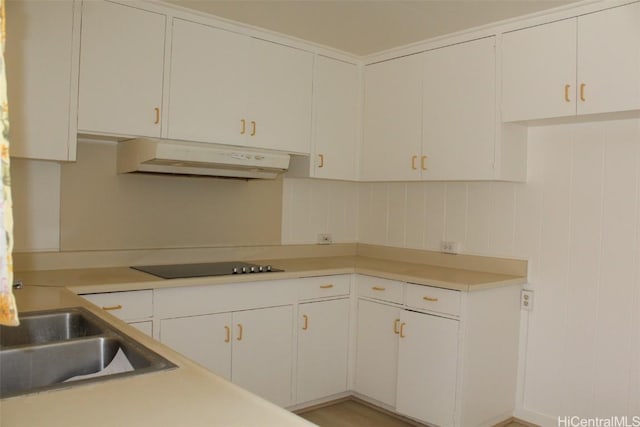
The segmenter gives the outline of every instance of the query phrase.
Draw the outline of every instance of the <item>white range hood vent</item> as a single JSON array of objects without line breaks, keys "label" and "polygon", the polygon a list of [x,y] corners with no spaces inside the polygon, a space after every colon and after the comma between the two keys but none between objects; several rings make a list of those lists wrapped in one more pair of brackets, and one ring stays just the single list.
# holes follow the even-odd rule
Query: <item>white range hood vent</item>
[{"label": "white range hood vent", "polygon": [[290,157],[288,154],[212,144],[148,138],[138,138],[118,142],[117,169],[118,173],[150,173],[173,174],[249,179],[273,179],[288,169]]}]

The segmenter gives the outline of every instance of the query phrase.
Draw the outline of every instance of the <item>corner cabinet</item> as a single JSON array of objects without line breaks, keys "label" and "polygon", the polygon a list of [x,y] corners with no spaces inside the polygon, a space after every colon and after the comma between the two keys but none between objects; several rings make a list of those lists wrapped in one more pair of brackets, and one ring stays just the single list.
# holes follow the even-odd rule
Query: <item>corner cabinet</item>
[{"label": "corner cabinet", "polygon": [[172,36],[167,135],[169,138],[255,147],[302,153],[310,153],[313,55],[308,52],[258,39],[200,23],[174,18],[172,22]]},{"label": "corner cabinet", "polygon": [[165,15],[127,5],[101,1],[85,1],[82,5],[82,20],[78,108],[78,133],[159,137],[161,133],[161,121],[166,19]]},{"label": "corner cabinet", "polygon": [[496,100],[496,41],[494,36],[425,51],[418,54],[369,65],[365,69],[364,120],[363,147],[361,157],[361,179],[367,181],[468,180],[526,181],[526,130],[499,124]]},{"label": "corner cabinet", "polygon": [[572,18],[507,33],[503,34],[502,103],[504,121],[522,121],[590,114],[618,112],[640,109],[640,7],[640,3],[633,3]]},{"label": "corner cabinet", "polygon": [[77,93],[78,56],[77,52],[80,3],[69,0],[58,1],[32,0],[7,0],[6,5],[6,16],[7,44],[5,53],[8,97],[10,109],[10,125],[11,156],[32,159],[71,161],[76,159],[76,109],[75,100]]},{"label": "corner cabinet", "polygon": [[360,179],[366,181],[399,181],[420,179],[419,156],[421,149],[422,127],[422,74],[423,54],[416,54],[409,56],[369,65],[364,69],[364,97],[363,142],[360,158]]}]

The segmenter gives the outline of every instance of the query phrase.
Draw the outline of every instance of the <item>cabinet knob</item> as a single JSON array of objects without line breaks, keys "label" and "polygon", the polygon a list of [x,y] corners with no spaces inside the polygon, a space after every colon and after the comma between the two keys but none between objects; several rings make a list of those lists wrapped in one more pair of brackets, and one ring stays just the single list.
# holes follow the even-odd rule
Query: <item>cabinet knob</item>
[{"label": "cabinet knob", "polygon": [[404,332],[404,328],[406,325],[405,321],[400,324],[399,333],[400,338],[405,338]]},{"label": "cabinet knob", "polygon": [[229,344],[231,336],[231,331],[229,326],[224,326],[225,330],[225,338],[224,342]]},{"label": "cabinet knob", "polygon": [[400,324],[400,320],[398,317],[394,322],[394,329],[393,327],[394,334],[399,334],[400,332],[399,326]]},{"label": "cabinet knob", "polygon": [[324,156],[323,154],[319,154],[318,157],[319,157],[319,161],[318,168],[323,168],[324,166]]},{"label": "cabinet knob", "polygon": [[425,296],[424,295],[423,300],[431,302],[437,302],[438,300],[438,298],[431,297],[427,296]]},{"label": "cabinet knob", "polygon": [[241,129],[240,134],[243,135],[246,133],[246,121],[245,119],[241,119]]},{"label": "cabinet knob", "polygon": [[372,290],[377,291],[384,291],[387,289],[384,287],[378,286],[374,286],[373,285]]},{"label": "cabinet knob", "polygon": [[251,121],[252,130],[251,131],[250,136],[255,136],[256,134],[256,123],[255,121]]},{"label": "cabinet knob", "polygon": [[421,156],[421,170],[425,171],[427,170],[426,163],[427,157],[428,156],[425,155]]},{"label": "cabinet knob", "polygon": [[333,288],[334,285],[332,284],[327,284],[323,285],[320,285],[321,290],[322,289],[326,289]]},{"label": "cabinet knob", "polygon": [[160,120],[160,108],[156,107],[154,108],[155,114],[155,119],[154,124],[159,124]]},{"label": "cabinet knob", "polygon": [[308,320],[309,320],[307,315],[303,315],[303,323],[302,330],[307,330],[308,328]]},{"label": "cabinet knob", "polygon": [[119,304],[118,305],[112,306],[103,306],[102,309],[106,311],[110,311],[119,310],[123,308],[123,306]]},{"label": "cabinet knob", "polygon": [[564,98],[566,102],[571,102],[569,95],[569,91],[571,86],[570,84],[566,84],[564,87]]},{"label": "cabinet knob", "polygon": [[238,335],[236,339],[238,340],[236,341],[241,341],[243,337],[243,328],[242,324],[237,324],[238,330]]}]

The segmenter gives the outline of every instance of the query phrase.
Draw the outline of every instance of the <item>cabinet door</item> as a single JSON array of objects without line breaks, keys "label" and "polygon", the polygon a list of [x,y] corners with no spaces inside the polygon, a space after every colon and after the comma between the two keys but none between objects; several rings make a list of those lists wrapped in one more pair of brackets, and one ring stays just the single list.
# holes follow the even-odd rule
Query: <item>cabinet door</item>
[{"label": "cabinet door", "polygon": [[231,343],[232,339],[231,332],[231,314],[227,313],[196,316],[160,320],[160,341],[168,346],[223,377],[231,380]]},{"label": "cabinet door", "polygon": [[163,83],[164,45],[166,19],[163,15],[120,4],[101,1],[89,1],[82,4],[82,19],[78,121],[79,132],[140,136],[161,136],[160,119]]},{"label": "cabinet door", "polygon": [[[245,144],[248,127],[246,113],[247,106],[248,52],[250,37],[208,26],[179,19],[174,19],[173,24],[168,114],[168,138],[238,145]],[[242,120],[244,120],[244,134]]]},{"label": "cabinet door", "polygon": [[313,55],[308,52],[251,37],[249,51],[250,73],[247,85],[249,93],[249,103],[246,116],[248,137],[247,144],[255,147],[307,154],[310,152],[312,91]]},{"label": "cabinet door", "polygon": [[280,406],[289,406],[292,402],[293,309],[291,305],[285,306],[243,311],[233,313],[233,327],[234,331],[233,346],[232,381],[237,384]]},{"label": "cabinet door", "polygon": [[375,64],[365,66],[364,76],[365,82],[364,101],[363,145],[361,153],[361,180],[420,180],[419,168],[422,136],[422,92],[423,54],[418,54]]},{"label": "cabinet door", "polygon": [[74,4],[72,0],[60,1],[33,1],[11,0],[6,3],[7,22],[6,67],[11,126],[10,125],[11,155],[16,157],[51,160],[75,160],[76,134],[74,121],[70,117],[70,111],[76,109],[72,105],[74,91],[72,83],[72,70],[77,71],[77,63],[73,64],[74,59],[72,41],[74,22]]},{"label": "cabinet door", "polygon": [[579,93],[578,114],[586,114],[640,109],[640,3],[631,4],[578,17],[578,89]]},{"label": "cabinet door", "polygon": [[494,175],[494,165],[496,105],[495,94],[495,38],[492,37],[432,50],[424,53],[423,108],[423,129],[421,166],[423,179],[444,180],[459,180],[492,179]]},{"label": "cabinet door", "polygon": [[355,180],[357,176],[356,162],[357,138],[359,123],[358,66],[322,56],[317,56],[315,63],[314,108],[314,151],[315,157],[312,161],[313,176],[320,178]]},{"label": "cabinet door", "polygon": [[297,403],[306,402],[339,393],[347,390],[347,366],[349,323],[349,298],[334,300],[299,304],[298,327],[298,364],[297,387]]},{"label": "cabinet door", "polygon": [[503,121],[516,121],[576,115],[576,19],[573,18],[503,34],[502,81],[502,113]]},{"label": "cabinet door", "polygon": [[405,310],[401,314],[398,368],[397,403],[396,408],[398,412],[423,421],[444,427],[454,425],[454,419],[458,344],[458,321]]},{"label": "cabinet door", "polygon": [[355,391],[392,407],[396,404],[396,389],[398,358],[398,338],[400,315],[400,308],[361,299],[358,302],[357,345],[355,384]]}]

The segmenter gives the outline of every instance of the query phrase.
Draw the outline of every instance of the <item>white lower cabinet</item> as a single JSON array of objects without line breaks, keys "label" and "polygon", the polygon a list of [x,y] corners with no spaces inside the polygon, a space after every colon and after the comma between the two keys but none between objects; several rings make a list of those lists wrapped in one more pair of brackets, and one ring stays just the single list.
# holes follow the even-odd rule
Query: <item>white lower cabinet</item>
[{"label": "white lower cabinet", "polygon": [[355,386],[355,391],[391,407],[395,407],[396,399],[396,392],[398,357],[398,348],[400,311],[398,307],[379,302],[375,302],[359,298],[358,303]]},{"label": "white lower cabinet", "polygon": [[454,416],[456,392],[456,382],[458,351],[458,333],[459,321],[403,309],[400,315],[396,411],[405,415],[440,426],[454,426]]},{"label": "white lower cabinet", "polygon": [[297,378],[297,403],[303,403],[346,391],[347,385],[349,330],[349,317],[350,303],[349,298],[342,298],[333,300],[309,302],[300,304],[298,308],[298,355]]},{"label": "white lower cabinet", "polygon": [[231,381],[281,406],[291,405],[292,360],[293,340],[292,330],[293,318],[293,309],[291,305],[226,313],[213,314],[161,320],[160,341]]},{"label": "white lower cabinet", "polygon": [[439,427],[469,427],[495,425],[511,417],[515,406],[517,359],[520,310],[519,305],[519,286],[508,286],[471,292],[466,292],[380,279],[360,274],[357,278],[358,311],[357,320],[355,391],[359,395],[408,417]]},{"label": "white lower cabinet", "polygon": [[80,295],[84,298],[96,305],[102,309],[123,320],[150,336],[153,336],[153,291],[149,289],[145,290],[113,292],[86,294]]}]

